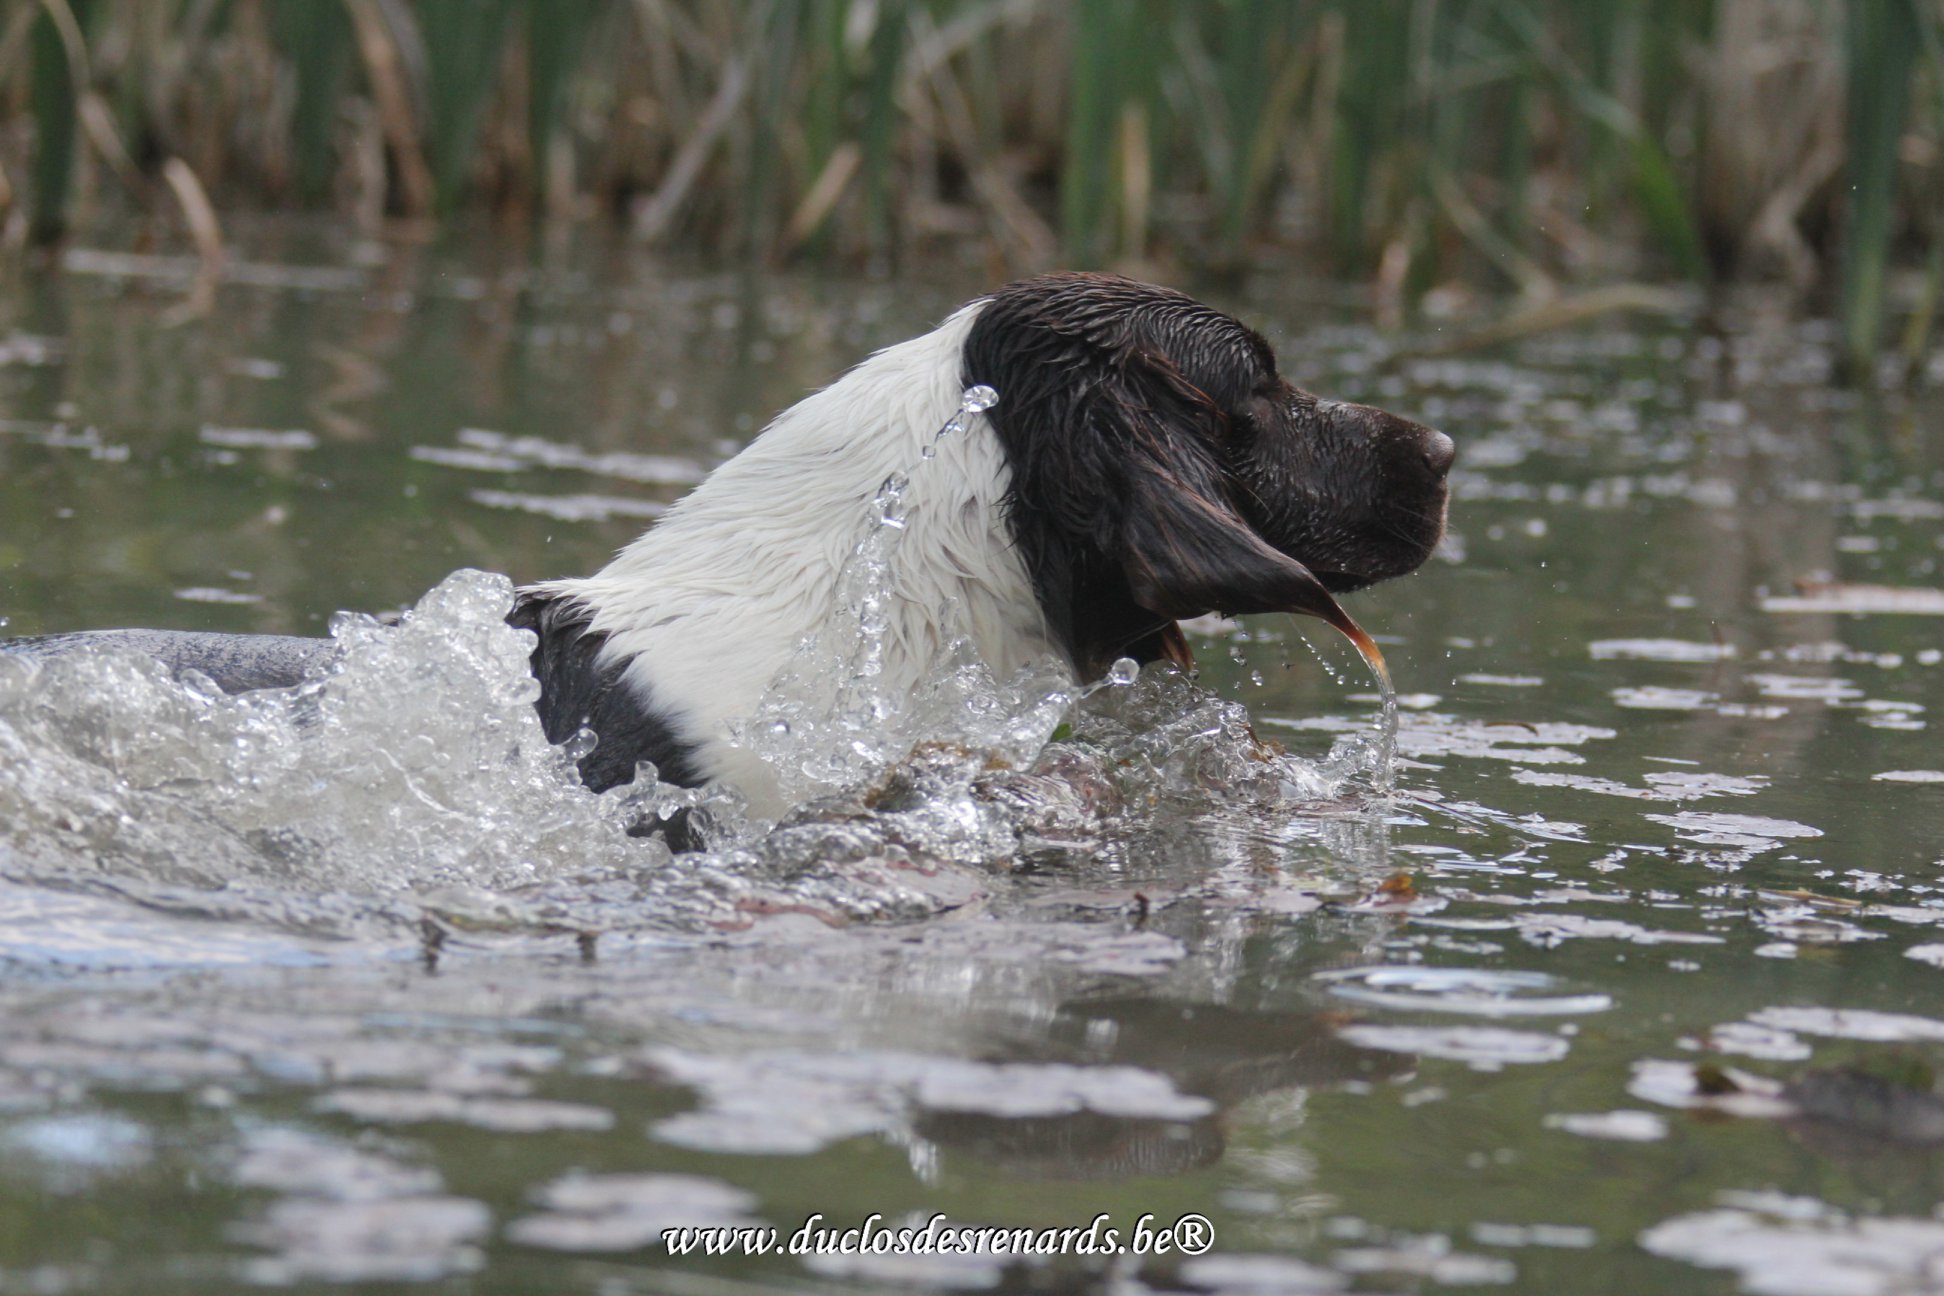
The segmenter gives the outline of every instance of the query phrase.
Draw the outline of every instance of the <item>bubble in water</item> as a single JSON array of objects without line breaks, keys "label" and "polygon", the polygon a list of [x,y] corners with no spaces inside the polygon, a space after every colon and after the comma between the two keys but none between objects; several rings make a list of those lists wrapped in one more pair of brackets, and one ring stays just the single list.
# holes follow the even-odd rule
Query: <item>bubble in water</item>
[{"label": "bubble in water", "polygon": [[966,388],[962,395],[961,408],[964,412],[975,413],[982,412],[992,407],[998,402],[999,396],[995,389],[987,385],[979,384]]},{"label": "bubble in water", "polygon": [[1140,665],[1133,658],[1123,657],[1116,660],[1107,671],[1105,678],[1108,684],[1118,687],[1130,685],[1139,677]]}]

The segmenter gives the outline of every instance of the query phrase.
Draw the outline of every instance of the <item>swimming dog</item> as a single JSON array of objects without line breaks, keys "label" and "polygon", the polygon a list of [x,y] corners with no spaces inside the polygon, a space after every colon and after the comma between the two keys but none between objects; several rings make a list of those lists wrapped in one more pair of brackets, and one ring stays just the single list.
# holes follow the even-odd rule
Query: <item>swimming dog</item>
[{"label": "swimming dog", "polygon": [[[578,763],[583,783],[597,791],[631,781],[643,760],[673,784],[731,783],[760,806],[774,790],[760,759],[732,738],[812,634],[841,611],[837,582],[868,504],[893,472],[911,471],[885,612],[882,686],[896,694],[928,678],[961,636],[1001,676],[1041,657],[1061,658],[1083,679],[1097,678],[1116,659],[1193,661],[1177,622],[1211,612],[1310,614],[1361,636],[1334,596],[1415,570],[1443,535],[1453,442],[1444,434],[1373,407],[1321,399],[1283,378],[1268,342],[1233,318],[1172,290],[1109,275],[1060,273],[1020,280],[959,308],[929,333],[883,350],[789,409],[596,575],[522,588],[508,622],[537,636],[531,659],[543,729],[554,743],[591,728],[598,742]],[[177,671],[197,669],[229,692],[297,684],[330,654],[329,640],[155,631],[96,631],[16,641],[9,648],[42,654],[107,642],[154,654]],[[933,440],[971,384],[994,387],[999,399],[961,434]]]}]

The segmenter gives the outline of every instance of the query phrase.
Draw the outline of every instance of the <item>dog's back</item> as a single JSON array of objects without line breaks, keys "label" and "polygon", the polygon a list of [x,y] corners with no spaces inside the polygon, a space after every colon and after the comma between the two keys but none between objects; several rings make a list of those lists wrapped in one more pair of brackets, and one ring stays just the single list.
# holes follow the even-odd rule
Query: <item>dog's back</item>
[{"label": "dog's back", "polygon": [[0,651],[32,657],[54,657],[82,650],[117,649],[158,659],[178,677],[191,670],[208,677],[226,693],[235,694],[261,689],[287,687],[301,683],[310,669],[328,659],[333,647],[331,640],[291,636],[220,633],[143,629],[85,631],[0,641]]},{"label": "dog's back", "polygon": [[[619,678],[626,663],[603,665],[597,658],[606,636],[588,632],[586,613],[562,601],[523,595],[508,618],[509,625],[534,632],[538,638],[530,663],[542,690],[536,706],[549,742],[560,743],[585,726],[599,735],[598,746],[578,764],[584,784],[596,792],[633,780],[640,761],[653,761],[662,780],[689,786],[703,781],[693,766],[693,748],[675,734],[665,719],[644,708]],[[46,659],[83,651],[115,650],[154,658],[178,678],[193,670],[230,694],[296,686],[330,660],[336,646],[333,640],[292,636],[141,629],[83,631],[0,641],[0,653]]]}]

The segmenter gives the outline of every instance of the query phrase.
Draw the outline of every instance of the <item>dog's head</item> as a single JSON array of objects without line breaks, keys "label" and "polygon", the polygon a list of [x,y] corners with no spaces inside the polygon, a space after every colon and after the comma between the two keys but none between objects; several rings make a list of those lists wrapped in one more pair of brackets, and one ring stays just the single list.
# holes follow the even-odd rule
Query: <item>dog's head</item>
[{"label": "dog's head", "polygon": [[1317,616],[1362,639],[1333,596],[1412,571],[1427,558],[1443,533],[1453,442],[1441,433],[1374,408],[1319,399],[1280,376],[1269,344],[1237,321],[1176,292],[1112,276],[1061,273],[1016,282],[987,298],[964,345],[964,379],[996,387],[1001,402],[988,413],[1012,469],[1008,520],[1050,623],[1082,671],[1093,673],[1121,654],[1182,656],[1173,621],[1206,613],[1296,612]]}]

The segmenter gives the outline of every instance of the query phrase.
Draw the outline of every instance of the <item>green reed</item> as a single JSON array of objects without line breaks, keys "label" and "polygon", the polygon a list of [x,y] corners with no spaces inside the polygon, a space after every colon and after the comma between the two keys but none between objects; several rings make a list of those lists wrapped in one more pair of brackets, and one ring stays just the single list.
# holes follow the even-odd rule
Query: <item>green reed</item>
[{"label": "green reed", "polygon": [[75,165],[78,142],[78,120],[74,38],[86,9],[85,3],[77,10],[72,2],[64,10],[50,6],[32,18],[30,41],[30,110],[37,132],[28,233],[34,243],[46,243],[60,236],[65,227],[67,203]]},{"label": "green reed", "polygon": [[501,79],[501,49],[509,31],[515,0],[414,0],[423,50],[421,98],[425,105],[427,153],[435,185],[435,199],[442,214],[454,211],[479,163],[479,124],[488,99]]},{"label": "green reed", "polygon": [[607,7],[598,0],[556,0],[551,5],[525,5],[527,127],[530,189],[541,199],[566,197],[549,193],[555,182],[570,178],[556,175],[552,164],[557,144],[567,147],[567,111],[577,68],[585,58],[588,45],[601,25]]},{"label": "green reed", "polygon": [[1845,364],[1856,378],[1874,364],[1883,322],[1901,143],[1909,111],[1911,76],[1920,42],[1920,16],[1912,0],[1850,0],[1847,6],[1848,56],[1847,172],[1850,192],[1849,220],[1842,252],[1842,316]]},{"label": "green reed", "polygon": [[271,4],[267,11],[276,48],[295,80],[295,93],[289,125],[291,158],[298,196],[307,203],[321,203],[329,194],[335,166],[334,123],[356,56],[351,25],[342,7],[333,3],[300,3]]},{"label": "green reed", "polygon": [[1371,283],[1402,311],[1438,284],[1470,282],[1543,300],[1598,281],[1786,278],[1806,294],[1835,288],[1852,366],[1874,357],[1885,320],[1905,307],[1898,268],[1913,265],[1919,322],[1935,307],[1944,146],[1943,0],[1673,0],[664,0],[18,0],[0,12],[0,174],[24,235],[43,243],[102,209],[170,203],[156,177],[172,158],[187,165],[218,204],[340,206],[355,215],[618,221],[641,237],[725,256],[887,262],[955,242],[1004,267],[1173,263],[1233,268],[1293,258]]}]

